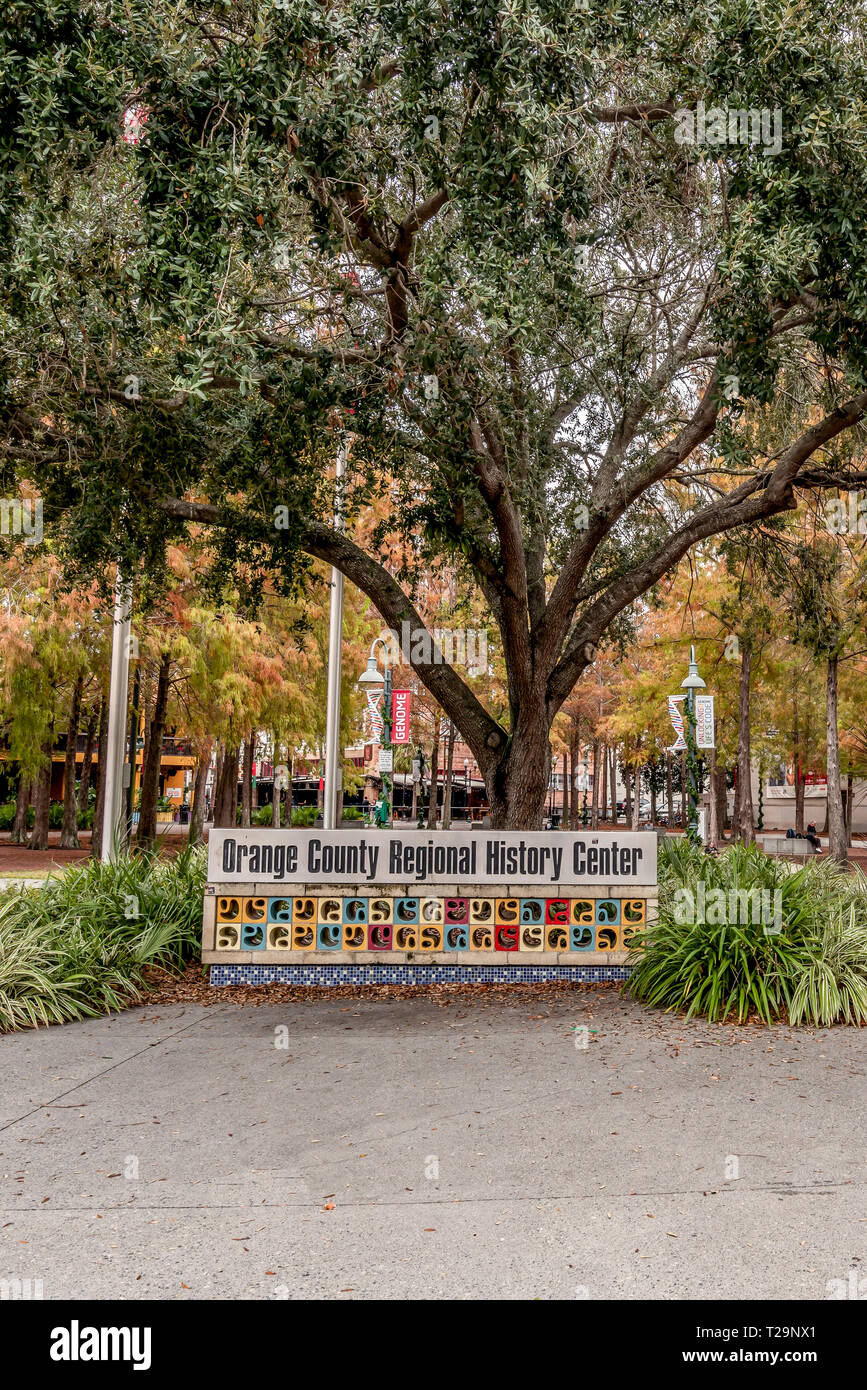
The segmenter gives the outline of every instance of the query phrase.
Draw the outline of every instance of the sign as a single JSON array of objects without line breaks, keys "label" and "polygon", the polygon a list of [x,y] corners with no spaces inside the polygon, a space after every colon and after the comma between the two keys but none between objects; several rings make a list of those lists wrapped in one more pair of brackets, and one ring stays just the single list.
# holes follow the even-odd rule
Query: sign
[{"label": "sign", "polygon": [[381,748],[378,755],[378,771],[381,773],[392,773],[393,769],[393,753],[391,749]]},{"label": "sign", "polygon": [[714,711],[714,695],[695,694],[696,743],[697,749],[711,749],[715,747]]},{"label": "sign", "polygon": [[687,743],[684,734],[684,723],[683,714],[679,706],[685,699],[685,695],[669,695],[667,699],[669,715],[676,735],[676,742],[665,750],[669,752],[677,752],[687,748]]},{"label": "sign", "polygon": [[278,764],[274,770],[274,774],[273,778],[275,790],[285,790],[288,785],[289,770],[287,764]]},{"label": "sign", "polygon": [[410,740],[410,727],[411,693],[408,689],[395,689],[392,693],[392,735],[391,742],[396,745],[407,744]]},{"label": "sign", "polygon": [[657,880],[657,838],[655,832],[465,832],[387,831],[360,834],[356,831],[267,830],[251,829],[212,829],[209,841],[208,877],[211,882],[338,884],[429,884],[462,882],[468,884],[522,884],[544,890],[563,884],[609,885],[629,891],[633,885],[655,885]]}]

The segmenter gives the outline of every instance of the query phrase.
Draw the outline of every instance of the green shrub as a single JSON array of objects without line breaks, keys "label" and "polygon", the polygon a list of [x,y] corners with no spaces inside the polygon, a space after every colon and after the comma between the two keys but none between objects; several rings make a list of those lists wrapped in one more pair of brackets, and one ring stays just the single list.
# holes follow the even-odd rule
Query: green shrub
[{"label": "green shrub", "polygon": [[[769,858],[757,847],[732,846],[714,859],[680,837],[667,843],[660,855],[658,920],[647,928],[642,949],[631,952],[628,963],[634,967],[626,988],[638,999],[655,1006],[718,1020],[733,1017],[742,1022],[753,1013],[766,1023],[787,1015],[793,1023],[867,1022],[867,878],[860,872],[850,873],[828,860],[813,860],[794,872],[786,861]],[[763,920],[770,913],[741,910],[747,899],[757,908],[764,891],[767,908],[775,904],[777,921]],[[696,904],[695,921],[684,921],[686,889]],[[699,902],[728,905],[721,922],[715,909],[699,910]]]},{"label": "green shrub", "polygon": [[[15,802],[11,801],[0,805],[0,833],[8,833],[12,830],[15,814]],[[52,802],[49,808],[49,829],[60,829],[62,825],[63,811],[62,803]],[[90,803],[84,812],[78,812],[77,819],[78,828],[92,828],[94,816],[94,804]],[[32,805],[28,808],[27,819],[27,828],[32,829],[35,819],[35,811]]]},{"label": "green shrub", "polygon": [[62,877],[50,878],[42,889],[12,889],[0,894],[0,1031],[66,1021],[125,1007],[145,994],[144,967],[151,964],[176,969],[200,949],[202,904],[206,872],[206,852],[200,846],[163,861],[148,855],[127,856],[110,865],[92,861],[66,869]]},{"label": "green shrub", "polygon": [[292,826],[296,828],[308,828],[312,827],[319,812],[317,805],[303,805],[305,806],[294,807],[292,811]]}]

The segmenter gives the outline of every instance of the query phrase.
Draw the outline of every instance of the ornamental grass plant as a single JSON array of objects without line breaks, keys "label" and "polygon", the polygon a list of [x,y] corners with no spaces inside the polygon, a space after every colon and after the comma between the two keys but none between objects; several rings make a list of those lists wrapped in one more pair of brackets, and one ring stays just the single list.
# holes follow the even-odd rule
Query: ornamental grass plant
[{"label": "ornamental grass plant", "polygon": [[165,860],[146,854],[127,855],[112,863],[89,862],[71,867],[39,888],[12,888],[0,893],[0,1032],[78,1019],[125,1007],[146,995],[145,967],[152,965],[177,970],[200,949],[206,854],[199,846]]},{"label": "ornamental grass plant", "polygon": [[627,962],[633,967],[626,991],[648,1005],[717,1021],[758,1019],[767,1024],[785,1017],[792,1023],[825,1026],[839,1022],[861,1025],[867,1021],[867,877],[859,870],[850,871],[827,859],[816,859],[795,870],[787,861],[768,857],[756,846],[732,846],[714,858],[682,837],[668,842],[660,850],[658,915]]}]

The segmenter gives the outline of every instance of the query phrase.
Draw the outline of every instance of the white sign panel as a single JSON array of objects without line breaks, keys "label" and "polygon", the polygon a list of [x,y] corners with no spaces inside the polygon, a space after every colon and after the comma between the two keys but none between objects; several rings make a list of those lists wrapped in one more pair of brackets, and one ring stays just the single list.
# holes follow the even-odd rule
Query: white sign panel
[{"label": "white sign panel", "polygon": [[380,749],[378,756],[378,771],[381,773],[391,773],[393,770],[393,751],[390,749]]},{"label": "white sign panel", "polygon": [[655,832],[478,832],[374,831],[361,834],[356,830],[270,830],[252,829],[212,829],[209,841],[208,879],[212,882],[339,884],[438,883],[517,884],[538,886],[540,892],[555,885],[621,885],[625,888],[657,884],[657,838]]},{"label": "white sign panel", "polygon": [[695,697],[696,745],[697,749],[710,749],[715,747],[714,710],[714,695],[697,695]]}]

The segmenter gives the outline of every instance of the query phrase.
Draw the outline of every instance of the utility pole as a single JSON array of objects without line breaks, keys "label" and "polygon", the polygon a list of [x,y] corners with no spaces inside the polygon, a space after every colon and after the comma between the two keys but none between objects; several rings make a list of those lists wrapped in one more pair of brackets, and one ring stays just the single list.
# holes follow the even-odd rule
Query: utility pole
[{"label": "utility pole", "polygon": [[123,850],[126,843],[126,834],[122,817],[124,754],[126,735],[131,619],[132,586],[124,581],[118,565],[116,576],[109,702],[104,811],[102,832],[101,855],[102,862],[112,862]]},{"label": "utility pole", "polygon": [[[340,743],[340,713],[344,577],[338,567],[332,567],[331,582],[327,692],[325,765],[324,772],[323,827],[331,831],[337,826],[338,793],[342,793],[342,761]],[[349,443],[344,437],[337,453],[335,483],[334,530],[340,533],[344,528],[344,483]]]},{"label": "utility pole", "polygon": [[688,791],[688,807],[687,837],[695,844],[701,843],[698,831],[698,773],[696,739],[695,693],[697,689],[705,689],[706,683],[699,675],[695,655],[695,648],[691,645],[688,675],[681,684],[681,688],[687,690],[687,745],[686,756]]}]

